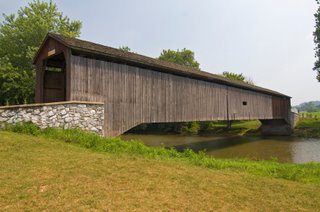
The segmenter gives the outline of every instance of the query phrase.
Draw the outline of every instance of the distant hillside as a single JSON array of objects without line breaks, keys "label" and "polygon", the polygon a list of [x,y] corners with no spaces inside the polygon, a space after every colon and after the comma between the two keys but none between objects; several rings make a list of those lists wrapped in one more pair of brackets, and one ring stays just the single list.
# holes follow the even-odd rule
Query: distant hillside
[{"label": "distant hillside", "polygon": [[296,107],[299,111],[300,112],[304,111],[307,112],[316,112],[320,111],[320,101],[309,101],[311,102],[306,102],[299,104],[301,105],[294,106],[295,109]]}]

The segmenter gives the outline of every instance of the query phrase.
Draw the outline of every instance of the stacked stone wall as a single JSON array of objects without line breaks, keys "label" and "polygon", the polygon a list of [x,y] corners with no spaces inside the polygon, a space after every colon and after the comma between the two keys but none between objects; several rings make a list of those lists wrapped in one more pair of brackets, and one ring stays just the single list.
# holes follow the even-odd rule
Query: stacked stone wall
[{"label": "stacked stone wall", "polygon": [[53,127],[66,129],[73,128],[78,128],[89,131],[104,135],[103,128],[104,130],[104,107],[103,103],[81,102],[59,102],[55,103],[34,104],[26,105],[8,106],[0,107],[0,126],[3,127],[6,123],[13,124],[24,122],[31,122],[37,125],[41,128]]}]

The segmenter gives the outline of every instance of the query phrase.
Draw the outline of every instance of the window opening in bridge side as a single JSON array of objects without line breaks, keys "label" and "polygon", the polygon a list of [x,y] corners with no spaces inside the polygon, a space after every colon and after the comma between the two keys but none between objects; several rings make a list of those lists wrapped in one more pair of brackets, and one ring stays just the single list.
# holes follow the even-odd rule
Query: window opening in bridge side
[{"label": "window opening in bridge side", "polygon": [[243,106],[247,106],[247,101],[243,101],[242,104]]}]

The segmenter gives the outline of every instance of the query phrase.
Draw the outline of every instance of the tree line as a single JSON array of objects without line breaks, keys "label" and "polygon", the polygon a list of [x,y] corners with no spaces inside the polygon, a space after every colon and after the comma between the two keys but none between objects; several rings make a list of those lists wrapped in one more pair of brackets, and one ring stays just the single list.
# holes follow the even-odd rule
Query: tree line
[{"label": "tree line", "polygon": [[312,101],[308,102],[305,102],[300,104],[294,107],[297,108],[299,112],[319,112],[320,110],[320,101]]}]

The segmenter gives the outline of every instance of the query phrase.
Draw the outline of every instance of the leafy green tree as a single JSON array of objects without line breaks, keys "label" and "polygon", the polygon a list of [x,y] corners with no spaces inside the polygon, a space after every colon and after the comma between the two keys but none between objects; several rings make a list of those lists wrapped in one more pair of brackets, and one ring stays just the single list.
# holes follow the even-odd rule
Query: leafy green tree
[{"label": "leafy green tree", "polygon": [[163,50],[160,56],[159,57],[160,60],[163,60],[191,67],[195,68],[200,70],[200,64],[196,61],[194,52],[185,48],[181,49],[183,50],[179,50],[179,49],[176,51],[168,49],[169,50]]},{"label": "leafy green tree", "polygon": [[198,134],[198,133],[200,129],[200,124],[197,122],[189,122],[185,124],[184,124],[181,129],[182,134],[183,133],[190,134]]},{"label": "leafy green tree", "polygon": [[309,102],[305,102],[295,107],[300,111],[305,112],[316,112],[320,111],[320,101],[311,101]]},{"label": "leafy green tree", "polygon": [[23,102],[26,100],[20,97],[26,96],[31,92],[27,82],[33,79],[28,79],[29,75],[25,72],[22,72],[18,73],[17,68],[14,68],[11,63],[10,63],[8,58],[4,57],[0,59],[0,84],[1,86],[0,91],[1,103],[2,105],[7,104],[11,102]]},{"label": "leafy green tree", "polygon": [[127,46],[120,46],[119,49],[125,52],[133,52],[130,50],[132,49]]},{"label": "leafy green tree", "polygon": [[313,71],[317,71],[317,80],[320,81],[320,7],[315,15],[316,21],[316,28],[314,34],[314,41],[316,45],[315,49],[316,53],[315,52],[316,61],[314,65]]},{"label": "leafy green tree", "polygon": [[252,80],[252,79],[245,77],[242,73],[238,74],[237,73],[229,72],[226,71],[222,73],[223,76],[229,79],[234,80],[240,81],[250,84],[254,85],[252,84],[254,84]]},{"label": "leafy green tree", "polygon": [[223,76],[227,78],[232,80],[236,80],[244,82],[246,78],[245,77],[242,73],[240,74],[230,72],[226,72],[226,71],[222,73]]},{"label": "leafy green tree", "polygon": [[[316,62],[315,62],[313,70],[316,71],[317,71],[317,79],[320,83],[320,6],[317,11],[314,15],[315,17],[315,21],[316,25],[315,26],[315,30],[313,34],[314,34],[314,42],[316,46],[315,48],[315,52]],[[319,6],[319,0],[316,0],[316,1]]]},{"label": "leafy green tree", "polygon": [[79,20],[71,21],[68,17],[63,15],[52,1],[44,2],[38,0],[34,0],[25,7],[19,9],[17,13],[18,14],[4,15],[4,21],[0,25],[0,56],[1,60],[0,67],[1,72],[0,79],[0,87],[1,93],[0,100],[0,104],[7,102],[11,104],[17,104],[25,102],[31,102],[34,100],[35,80],[35,70],[32,61],[34,56],[46,35],[49,31],[72,37],[76,37],[80,35],[81,23]]}]

